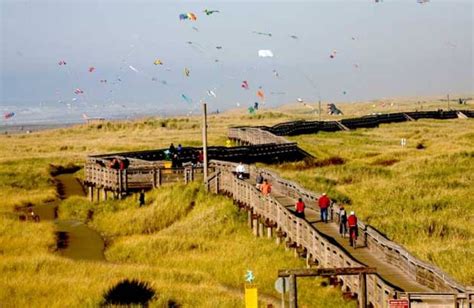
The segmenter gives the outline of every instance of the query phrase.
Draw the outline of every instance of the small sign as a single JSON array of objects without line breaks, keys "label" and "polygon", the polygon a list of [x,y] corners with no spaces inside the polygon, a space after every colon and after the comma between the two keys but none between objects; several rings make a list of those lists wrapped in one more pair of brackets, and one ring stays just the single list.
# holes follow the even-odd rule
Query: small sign
[{"label": "small sign", "polygon": [[409,304],[408,299],[389,299],[388,302],[390,308],[408,308],[409,306]]},{"label": "small sign", "polygon": [[276,289],[278,293],[282,294],[287,292],[289,288],[289,279],[288,277],[282,278],[284,277],[279,277],[275,282],[275,289]]},{"label": "small sign", "polygon": [[258,291],[256,286],[254,285],[246,285],[245,288],[245,307],[248,308],[258,308]]}]

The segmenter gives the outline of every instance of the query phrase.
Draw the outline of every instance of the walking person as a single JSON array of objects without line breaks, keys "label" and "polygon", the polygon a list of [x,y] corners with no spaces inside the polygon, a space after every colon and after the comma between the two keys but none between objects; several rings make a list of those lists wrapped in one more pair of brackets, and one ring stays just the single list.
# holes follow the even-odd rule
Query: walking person
[{"label": "walking person", "polygon": [[260,186],[262,185],[264,179],[262,173],[258,173],[257,177],[256,178],[256,188],[260,190]]},{"label": "walking person", "polygon": [[244,166],[241,161],[237,166],[235,170],[236,175],[238,179],[243,179],[246,172],[245,166]]},{"label": "walking person", "polygon": [[345,237],[347,233],[347,214],[345,210],[343,205],[340,205],[339,212],[339,232],[341,236],[341,237]]},{"label": "walking person", "polygon": [[295,215],[300,218],[305,218],[305,212],[304,214],[305,208],[305,204],[302,199],[303,198],[299,198],[298,201],[295,206]]},{"label": "walking person", "polygon": [[139,206],[141,207],[145,205],[145,193],[143,189],[142,189],[139,194]]},{"label": "walking person", "polygon": [[351,211],[351,212],[347,220],[349,228],[349,244],[355,248],[356,248],[356,242],[358,235],[357,218],[354,211]]},{"label": "walking person", "polygon": [[319,197],[318,204],[320,209],[320,213],[321,221],[327,223],[328,221],[328,208],[330,204],[331,201],[330,200],[326,193],[323,193],[320,198]]},{"label": "walking person", "polygon": [[262,182],[264,183],[260,186],[260,190],[264,196],[266,196],[270,194],[271,192],[271,188],[272,188],[270,183],[269,183],[267,179],[266,179]]}]

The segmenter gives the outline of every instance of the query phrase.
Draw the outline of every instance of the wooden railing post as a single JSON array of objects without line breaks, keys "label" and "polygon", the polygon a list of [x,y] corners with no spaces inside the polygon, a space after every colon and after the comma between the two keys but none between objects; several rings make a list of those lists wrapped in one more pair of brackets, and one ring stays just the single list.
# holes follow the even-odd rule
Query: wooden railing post
[{"label": "wooden railing post", "polygon": [[127,194],[128,190],[128,172],[126,168],[125,170],[123,170],[124,175],[125,179],[125,189],[124,189]]},{"label": "wooden railing post", "polygon": [[360,274],[359,275],[359,290],[358,294],[359,302],[359,307],[364,308],[368,307],[367,306],[367,287],[366,274],[362,273]]},{"label": "wooden railing post", "polygon": [[162,170],[160,167],[158,170],[157,179],[157,184],[159,188],[162,184]]},{"label": "wooden railing post", "polygon": [[153,188],[156,188],[157,186],[157,173],[155,168],[153,168],[152,173],[152,184]]},{"label": "wooden railing post", "polygon": [[297,308],[297,284],[296,277],[294,274],[289,276],[289,307],[292,308]]}]

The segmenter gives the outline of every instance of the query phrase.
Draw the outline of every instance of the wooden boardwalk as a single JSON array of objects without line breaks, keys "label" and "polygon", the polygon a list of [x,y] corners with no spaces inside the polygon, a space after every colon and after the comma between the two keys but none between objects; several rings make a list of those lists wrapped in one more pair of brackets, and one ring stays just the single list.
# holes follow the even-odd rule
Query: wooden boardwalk
[{"label": "wooden boardwalk", "polygon": [[[310,208],[306,208],[305,213],[305,220],[318,231],[325,235],[328,240],[336,244],[341,248],[348,252],[356,261],[368,267],[375,267],[380,277],[392,285],[406,292],[427,292],[433,290],[414,281],[398,268],[388,263],[383,261],[383,255],[372,252],[362,243],[360,239],[355,249],[349,245],[348,237],[342,238],[339,234],[339,229],[338,224],[334,222],[324,223],[320,222],[320,213]],[[294,206],[297,200],[280,194],[274,190],[271,195],[281,204],[291,211],[294,211]]]}]

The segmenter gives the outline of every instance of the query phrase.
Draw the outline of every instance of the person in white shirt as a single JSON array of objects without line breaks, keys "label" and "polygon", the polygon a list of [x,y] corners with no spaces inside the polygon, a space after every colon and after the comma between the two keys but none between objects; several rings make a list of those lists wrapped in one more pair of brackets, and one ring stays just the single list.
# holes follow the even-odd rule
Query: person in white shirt
[{"label": "person in white shirt", "polygon": [[246,172],[245,166],[242,163],[241,161],[237,166],[235,170],[236,174],[239,179],[243,179],[244,172],[245,174]]}]

